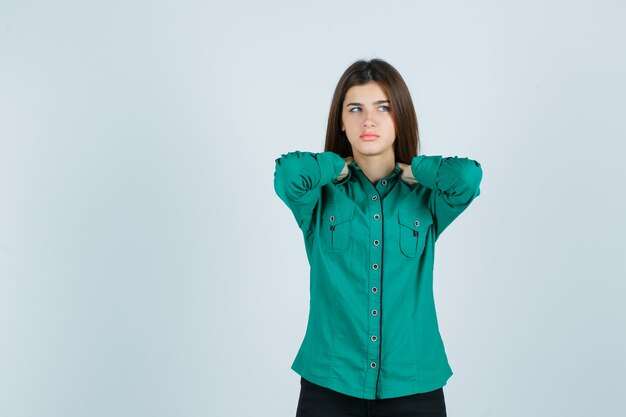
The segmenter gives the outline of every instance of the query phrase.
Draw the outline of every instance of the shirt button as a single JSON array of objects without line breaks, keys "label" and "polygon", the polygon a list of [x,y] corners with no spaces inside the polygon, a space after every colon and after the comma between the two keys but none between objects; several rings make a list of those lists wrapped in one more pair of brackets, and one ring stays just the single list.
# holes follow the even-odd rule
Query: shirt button
[{"label": "shirt button", "polygon": [[333,215],[330,216],[330,221],[333,222],[335,220],[335,216]]},{"label": "shirt button", "polygon": [[376,263],[372,265],[372,268],[375,270],[379,269],[378,268],[378,263],[377,265]]},{"label": "shirt button", "polygon": [[419,226],[419,221],[417,220],[415,220],[414,223],[415,226]]},{"label": "shirt button", "polygon": [[372,310],[371,313],[374,317],[375,316],[378,314],[377,310]]},{"label": "shirt button", "polygon": [[379,214],[376,214],[372,217],[376,220],[378,220],[380,218]]},{"label": "shirt button", "polygon": [[371,341],[374,342],[378,341],[377,340],[377,336],[376,335],[372,335],[371,337]]},{"label": "shirt button", "polygon": [[372,293],[377,293],[378,290],[377,287],[372,287]]},{"label": "shirt button", "polygon": [[383,180],[381,181],[383,186],[387,185],[387,181],[385,180]]},{"label": "shirt button", "polygon": [[372,367],[370,368],[376,368],[377,364],[375,362],[371,362],[370,366]]},{"label": "shirt button", "polygon": [[372,195],[372,200],[375,200],[373,201],[377,200],[377,196],[375,194],[373,197]]},{"label": "shirt button", "polygon": [[373,242],[374,245],[377,246],[378,246],[380,242],[378,241],[380,240],[375,239]]}]

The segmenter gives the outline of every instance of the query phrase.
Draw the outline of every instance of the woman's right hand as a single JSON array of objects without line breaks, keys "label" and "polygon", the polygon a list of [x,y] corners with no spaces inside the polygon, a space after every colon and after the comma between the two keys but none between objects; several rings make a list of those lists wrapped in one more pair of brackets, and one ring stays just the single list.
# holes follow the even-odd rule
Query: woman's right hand
[{"label": "woman's right hand", "polygon": [[335,180],[335,181],[339,181],[343,179],[348,175],[349,169],[348,165],[353,161],[353,157],[351,156],[349,156],[344,158],[345,164],[343,169],[340,174]]}]

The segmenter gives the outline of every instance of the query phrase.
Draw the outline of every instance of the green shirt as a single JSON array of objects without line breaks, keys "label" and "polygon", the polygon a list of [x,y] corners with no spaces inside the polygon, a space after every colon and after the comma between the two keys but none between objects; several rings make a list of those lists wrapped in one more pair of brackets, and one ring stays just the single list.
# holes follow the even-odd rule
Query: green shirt
[{"label": "green shirt", "polygon": [[350,163],[348,177],[337,180],[345,164],[344,159],[333,152],[318,153],[295,151],[280,155],[275,161],[274,187],[277,194],[292,212],[302,232],[310,268],[310,304],[306,334],[291,368],[307,380],[341,393],[365,399],[383,399],[430,391],[444,386],[452,375],[438,326],[433,293],[433,270],[435,242],[444,230],[480,193],[482,170],[479,162],[466,158],[418,155],[409,164],[417,184],[409,185],[400,178],[401,170],[397,164],[390,175],[372,184],[354,161]]}]

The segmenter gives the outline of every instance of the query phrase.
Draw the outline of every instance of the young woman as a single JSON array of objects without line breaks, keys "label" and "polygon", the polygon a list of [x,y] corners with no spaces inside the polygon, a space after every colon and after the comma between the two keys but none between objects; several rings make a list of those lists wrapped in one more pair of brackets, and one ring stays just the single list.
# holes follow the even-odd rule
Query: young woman
[{"label": "young woman", "polygon": [[483,171],[479,162],[467,158],[418,155],[419,142],[417,118],[408,88],[396,69],[382,59],[358,60],[346,70],[338,82],[331,105],[324,152],[292,151],[275,160],[274,186],[276,193],[292,212],[303,235],[310,268],[310,306],[306,334],[291,368],[302,377],[296,417],[371,416],[446,416],[443,388],[452,374],[438,327],[433,294],[433,269],[435,242],[447,226],[466,209],[478,194]]}]

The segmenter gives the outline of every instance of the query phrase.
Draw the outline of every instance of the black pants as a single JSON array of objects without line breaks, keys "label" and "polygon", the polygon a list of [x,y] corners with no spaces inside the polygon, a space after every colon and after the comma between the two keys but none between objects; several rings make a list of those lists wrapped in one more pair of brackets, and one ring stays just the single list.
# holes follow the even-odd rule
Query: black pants
[{"label": "black pants", "polygon": [[301,389],[297,408],[296,417],[420,417],[446,417],[446,412],[443,388],[428,392],[387,399],[368,400],[346,395],[313,383],[301,377]]}]

